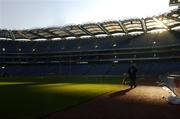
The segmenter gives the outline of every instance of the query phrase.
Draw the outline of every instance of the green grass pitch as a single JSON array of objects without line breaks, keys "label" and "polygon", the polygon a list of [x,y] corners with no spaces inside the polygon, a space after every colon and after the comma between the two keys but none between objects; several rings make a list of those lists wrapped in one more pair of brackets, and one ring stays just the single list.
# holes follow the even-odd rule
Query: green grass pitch
[{"label": "green grass pitch", "polygon": [[6,118],[21,119],[36,119],[44,117],[54,112],[63,110],[82,103],[86,102],[91,99],[95,98],[97,96],[127,87],[128,86],[120,85],[121,79],[120,77],[99,77],[77,76],[63,76],[65,77],[59,76],[54,77],[16,77],[0,78],[0,119]]}]

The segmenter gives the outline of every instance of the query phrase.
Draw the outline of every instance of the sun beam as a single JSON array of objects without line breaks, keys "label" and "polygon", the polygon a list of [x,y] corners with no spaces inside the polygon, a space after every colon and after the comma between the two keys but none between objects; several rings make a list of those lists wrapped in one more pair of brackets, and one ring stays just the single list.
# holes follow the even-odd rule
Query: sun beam
[{"label": "sun beam", "polygon": [[145,18],[151,16],[158,15],[173,9],[177,7],[169,7],[169,0],[96,0],[92,0],[92,7],[88,8],[87,12],[84,13],[84,12],[77,17],[76,18],[74,22],[78,23],[91,22],[98,22],[112,20],[120,20],[134,18]]}]

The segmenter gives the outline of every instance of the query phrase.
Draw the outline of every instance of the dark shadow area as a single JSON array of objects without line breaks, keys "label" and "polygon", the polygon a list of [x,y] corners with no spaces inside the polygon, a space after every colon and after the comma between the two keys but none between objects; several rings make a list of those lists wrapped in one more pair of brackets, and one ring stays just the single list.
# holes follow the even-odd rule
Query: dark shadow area
[{"label": "dark shadow area", "polygon": [[121,96],[125,95],[125,94],[131,90],[132,90],[132,88],[128,88],[128,89],[118,91],[111,94],[109,96],[113,98],[114,97],[116,97],[119,96],[117,97]]}]

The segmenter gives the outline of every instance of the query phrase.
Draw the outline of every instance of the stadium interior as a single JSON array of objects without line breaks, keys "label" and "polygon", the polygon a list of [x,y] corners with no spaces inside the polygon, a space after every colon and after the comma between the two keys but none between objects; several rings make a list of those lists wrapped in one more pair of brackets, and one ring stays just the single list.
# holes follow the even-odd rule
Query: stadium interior
[{"label": "stadium interior", "polygon": [[[174,8],[165,13],[163,12],[159,15],[143,18],[136,18],[121,20],[111,20],[103,22],[91,23],[52,27],[45,27],[41,24],[42,28],[16,29],[7,29],[0,25],[0,115],[0,119],[126,119],[130,118],[137,119],[143,119],[147,118],[154,119],[179,119],[180,107],[176,105],[180,103],[180,5],[180,0],[170,0],[169,5]],[[36,1],[28,0],[24,2],[17,0],[4,0],[5,5],[0,5],[8,10],[2,9],[6,17],[1,17],[1,10],[0,13],[0,20],[6,21],[11,20],[0,24],[12,25],[12,27],[19,26],[18,23],[24,26],[23,22],[30,27],[34,23],[33,18],[24,17],[27,15],[30,17],[37,17],[32,10],[38,11],[34,8],[37,6],[40,14],[46,14],[45,8],[53,17],[45,17],[45,19],[41,16],[35,20],[36,25],[38,24],[37,19],[41,22],[48,21],[48,18],[57,19],[50,11],[51,8],[57,12],[66,21],[67,19],[61,13],[71,12],[77,16],[70,7],[65,7],[69,10],[56,10],[55,5],[59,8],[66,6],[69,2],[71,6],[82,8],[78,5],[86,5],[90,6],[87,1],[74,4],[70,1],[66,0],[59,0],[60,2],[48,0]],[[20,21],[14,18],[19,15],[27,19]],[[131,13],[133,8],[125,6],[124,10],[129,9]],[[109,9],[115,6],[107,4],[106,9]],[[95,3],[98,9],[103,5]],[[105,0],[113,3],[117,0]],[[146,5],[151,6],[150,13],[153,7],[145,2]],[[101,1],[99,0],[89,0],[89,3],[93,1]],[[19,9],[26,14],[19,13]],[[114,14],[121,14],[118,10]],[[115,5],[121,8],[122,4]],[[167,4],[163,1],[158,0],[160,6],[162,1]],[[136,3],[140,3],[144,0],[140,0]],[[11,17],[10,12],[15,15]],[[18,12],[13,12],[15,8]],[[39,10],[42,6],[43,11]],[[50,8],[49,4],[53,3]],[[44,7],[47,3],[48,7]],[[26,7],[30,7],[29,11]],[[140,10],[144,10],[140,6]],[[81,9],[81,16],[83,14]],[[61,24],[64,23],[60,20]],[[107,17],[109,17],[105,11]]]},{"label": "stadium interior", "polygon": [[139,19],[130,19],[122,21],[109,21],[101,23],[94,23],[57,27],[43,28],[37,29],[15,30],[0,29],[0,57],[1,67],[0,71],[1,75],[41,75],[120,75],[127,71],[128,66],[132,62],[136,63],[139,70],[137,74],[144,75],[156,75],[174,72],[180,70],[180,37],[179,33],[180,25],[180,9],[176,9],[157,16]]}]

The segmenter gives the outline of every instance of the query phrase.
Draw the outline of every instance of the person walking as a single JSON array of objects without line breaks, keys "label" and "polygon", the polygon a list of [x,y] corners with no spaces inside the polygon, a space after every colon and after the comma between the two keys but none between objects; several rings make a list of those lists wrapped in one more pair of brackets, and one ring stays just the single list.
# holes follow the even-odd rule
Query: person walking
[{"label": "person walking", "polygon": [[133,85],[135,89],[136,87],[136,74],[138,70],[137,69],[135,64],[132,64],[128,69],[128,73],[130,81],[130,85],[132,89],[133,87]]}]

